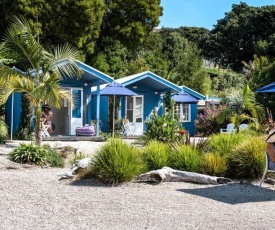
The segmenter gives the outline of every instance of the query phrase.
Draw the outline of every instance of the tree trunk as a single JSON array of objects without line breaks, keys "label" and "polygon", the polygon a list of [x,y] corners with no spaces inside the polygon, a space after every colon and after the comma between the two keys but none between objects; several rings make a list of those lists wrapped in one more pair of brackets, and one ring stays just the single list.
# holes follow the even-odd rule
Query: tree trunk
[{"label": "tree trunk", "polygon": [[37,107],[36,113],[36,117],[35,132],[36,143],[37,145],[41,145],[42,143],[42,131],[41,116],[42,114],[40,106],[38,109]]}]

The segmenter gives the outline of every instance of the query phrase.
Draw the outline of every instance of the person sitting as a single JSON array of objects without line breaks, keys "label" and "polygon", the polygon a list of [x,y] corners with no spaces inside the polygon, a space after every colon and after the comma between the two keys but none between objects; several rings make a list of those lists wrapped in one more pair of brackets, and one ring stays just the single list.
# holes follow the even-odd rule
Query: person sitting
[{"label": "person sitting", "polygon": [[50,125],[48,129],[48,133],[51,134],[54,132],[54,126],[52,122],[53,117],[53,113],[52,113],[51,109],[48,104],[45,104],[43,107],[42,118],[45,120],[43,121],[45,125]]},{"label": "person sitting", "polygon": [[266,151],[268,156],[268,168],[272,170],[275,170],[275,130],[274,128],[269,131],[269,135],[266,141],[267,145],[266,147]]}]

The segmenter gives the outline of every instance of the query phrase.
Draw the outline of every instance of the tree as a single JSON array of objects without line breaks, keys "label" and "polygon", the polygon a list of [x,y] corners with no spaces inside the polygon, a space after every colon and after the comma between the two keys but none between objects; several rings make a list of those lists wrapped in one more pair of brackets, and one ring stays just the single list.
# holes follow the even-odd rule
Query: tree
[{"label": "tree", "polygon": [[39,34],[39,39],[50,46],[67,43],[71,44],[81,50],[86,55],[93,53],[95,41],[99,36],[103,15],[105,11],[105,6],[102,0],[94,0],[90,1],[82,0],[65,0],[67,1],[59,0],[15,0],[11,1],[7,0],[0,0],[0,35],[2,35],[13,16],[14,15],[23,15],[27,20],[32,30]]},{"label": "tree", "polygon": [[112,39],[119,40],[122,44],[131,49],[139,47],[145,40],[148,35],[159,23],[159,17],[162,16],[162,8],[160,5],[160,0],[104,0],[107,10],[104,17],[102,28],[102,38],[107,37],[111,37]]},{"label": "tree", "polygon": [[219,20],[212,31],[210,33],[209,38],[203,51],[203,55],[207,58],[213,60],[218,63],[227,68],[228,67],[239,72],[242,68],[242,61],[248,62],[253,59],[253,56],[257,51],[259,44],[258,42],[267,40],[271,42],[275,29],[275,20],[274,16],[275,10],[275,6],[253,7],[248,6],[245,2],[238,5],[234,3],[230,12],[226,13],[224,18]]},{"label": "tree", "polygon": [[[0,61],[0,88],[2,92],[0,96],[0,103],[3,104],[7,101],[8,97],[14,92],[22,93],[28,99],[31,108],[35,110],[35,123],[36,139],[38,144],[41,144],[41,124],[42,104],[45,102],[59,109],[61,105],[65,100],[72,102],[71,96],[68,92],[63,91],[59,83],[63,76],[70,77],[80,76],[81,71],[74,60],[78,57],[78,53],[75,49],[68,45],[59,46],[54,49],[53,52],[48,52],[36,39],[31,30],[30,24],[22,17],[15,17],[6,32],[0,47],[0,57],[6,58],[2,61]],[[24,72],[13,69],[4,64],[6,59],[13,60],[13,64],[17,65]]]},{"label": "tree", "polygon": [[244,88],[242,92],[238,91],[235,91],[228,95],[228,99],[230,102],[229,106],[228,104],[228,109],[223,110],[220,114],[218,118],[219,123],[222,123],[228,119],[234,124],[237,130],[238,133],[239,131],[239,127],[242,122],[247,121],[251,121],[255,123],[257,130],[259,127],[259,123],[263,121],[264,116],[264,112],[263,107],[256,102],[255,96],[253,92],[251,90],[248,84],[244,87]]}]

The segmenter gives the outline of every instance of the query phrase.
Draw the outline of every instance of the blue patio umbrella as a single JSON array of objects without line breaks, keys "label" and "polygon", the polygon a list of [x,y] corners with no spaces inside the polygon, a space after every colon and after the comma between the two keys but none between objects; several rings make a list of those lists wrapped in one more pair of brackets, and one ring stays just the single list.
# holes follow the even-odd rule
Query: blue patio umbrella
[{"label": "blue patio umbrella", "polygon": [[114,81],[112,83],[108,84],[105,88],[101,90],[100,95],[105,96],[114,96],[113,114],[113,134],[112,134],[114,137],[114,130],[115,112],[115,96],[134,96],[138,95],[138,94],[132,91],[120,84]]},{"label": "blue patio umbrella", "polygon": [[171,97],[175,102],[182,103],[197,103],[198,101],[199,100],[189,94],[183,91],[182,91],[178,93],[177,93]]},{"label": "blue patio umbrella", "polygon": [[257,90],[256,91],[256,92],[263,93],[275,93],[275,82],[272,83],[262,87]]}]

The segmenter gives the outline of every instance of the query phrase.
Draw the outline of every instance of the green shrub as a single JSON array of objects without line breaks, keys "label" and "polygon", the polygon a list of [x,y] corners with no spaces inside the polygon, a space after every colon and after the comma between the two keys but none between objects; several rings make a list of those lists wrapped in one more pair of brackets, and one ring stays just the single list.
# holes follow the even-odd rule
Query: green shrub
[{"label": "green shrub", "polygon": [[95,154],[94,159],[91,165],[92,172],[95,177],[99,180],[104,183],[110,183],[115,184],[123,182],[132,180],[136,176],[143,172],[144,172],[145,166],[142,160],[140,152],[132,146],[121,140],[111,139],[108,143],[101,147]]},{"label": "green shrub", "polygon": [[59,153],[52,149],[48,146],[41,146],[33,144],[25,144],[23,143],[12,151],[9,155],[10,160],[22,164],[33,164],[38,165],[42,167],[48,165],[52,167],[64,167],[64,162],[62,158]]},{"label": "green shrub", "polygon": [[143,137],[146,142],[153,140],[169,143],[170,142],[183,142],[185,138],[186,133],[182,126],[182,124],[179,120],[179,109],[173,100],[170,99],[170,93],[166,93],[164,98],[165,106],[161,115],[158,114],[160,108],[155,107],[150,114],[150,116],[146,119],[145,123],[147,127]]},{"label": "green shrub", "polygon": [[1,118],[0,120],[0,143],[5,143],[7,139],[8,135],[8,128],[5,122],[5,120],[4,122]]},{"label": "green shrub", "polygon": [[172,152],[170,149],[169,160],[169,166],[175,169],[193,172],[198,172],[200,167],[200,159],[201,159],[199,150],[188,145],[178,145]]},{"label": "green shrub", "polygon": [[143,154],[143,158],[147,165],[149,171],[150,170],[154,170],[159,169],[165,166],[169,166],[169,164],[168,160],[169,156],[168,156],[171,151],[170,147],[166,144],[161,142],[155,141],[150,141],[147,146],[145,146]]},{"label": "green shrub", "polygon": [[58,152],[48,146],[42,146],[46,151],[46,160],[49,166],[51,167],[64,168],[64,161],[60,153],[61,152]]},{"label": "green shrub", "polygon": [[203,155],[201,163],[201,172],[208,175],[219,176],[225,176],[227,169],[227,160],[225,156],[220,156],[219,154],[215,153],[207,153]]},{"label": "green shrub", "polygon": [[244,133],[239,133],[237,134],[221,134],[211,135],[209,138],[207,147],[205,150],[208,152],[215,152],[222,156],[229,154],[233,148],[244,140],[251,138],[251,135]]},{"label": "green shrub", "polygon": [[227,174],[232,177],[237,178],[248,178],[252,179],[259,178],[262,174],[264,170],[265,164],[265,150],[266,148],[265,137],[254,137],[244,141],[237,146],[232,150],[231,154],[228,155],[228,170]]},{"label": "green shrub", "polygon": [[41,167],[46,166],[47,162],[47,156],[46,158],[47,152],[47,150],[41,146],[30,144],[20,144],[20,146],[19,146],[12,151],[9,155],[10,160],[21,164],[33,164],[41,166]]}]

